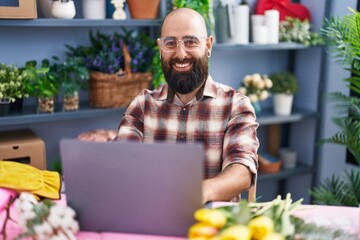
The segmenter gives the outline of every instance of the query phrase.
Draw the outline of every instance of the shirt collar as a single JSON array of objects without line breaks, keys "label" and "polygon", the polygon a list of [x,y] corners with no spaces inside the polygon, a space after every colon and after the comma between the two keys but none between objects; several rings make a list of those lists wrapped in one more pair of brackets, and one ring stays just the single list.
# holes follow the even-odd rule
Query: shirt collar
[{"label": "shirt collar", "polygon": [[[199,90],[196,96],[196,100],[198,101],[202,99],[203,97],[204,96],[216,98],[217,90],[216,84],[215,82],[209,74],[208,77],[204,84],[203,85]],[[166,100],[171,103],[174,101],[175,93],[171,88],[169,88],[168,84],[165,84],[162,88],[159,95],[157,99],[160,100]]]}]

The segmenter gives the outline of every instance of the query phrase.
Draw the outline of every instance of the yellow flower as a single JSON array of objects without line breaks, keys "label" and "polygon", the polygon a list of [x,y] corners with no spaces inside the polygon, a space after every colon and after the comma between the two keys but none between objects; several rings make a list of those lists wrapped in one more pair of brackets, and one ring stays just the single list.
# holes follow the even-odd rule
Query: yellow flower
[{"label": "yellow flower", "polygon": [[217,228],[218,229],[222,228],[226,223],[227,220],[225,215],[222,211],[215,209],[207,209],[203,208],[198,210],[194,213],[194,218],[198,221]]},{"label": "yellow flower", "polygon": [[263,238],[260,240],[285,240],[285,238],[279,233],[273,232],[267,235]]},{"label": "yellow flower", "polygon": [[218,229],[213,226],[203,223],[196,223],[189,228],[188,235],[188,239],[208,239],[218,234]]},{"label": "yellow flower", "polygon": [[250,240],[251,238],[251,233],[250,229],[246,226],[242,225],[237,224],[239,225],[234,225],[228,228],[227,228],[220,234],[219,239],[220,240]]},{"label": "yellow flower", "polygon": [[263,238],[274,231],[274,225],[273,221],[270,217],[264,216],[260,216],[250,220],[250,221],[248,225],[251,231],[253,239],[257,240],[261,240]]}]

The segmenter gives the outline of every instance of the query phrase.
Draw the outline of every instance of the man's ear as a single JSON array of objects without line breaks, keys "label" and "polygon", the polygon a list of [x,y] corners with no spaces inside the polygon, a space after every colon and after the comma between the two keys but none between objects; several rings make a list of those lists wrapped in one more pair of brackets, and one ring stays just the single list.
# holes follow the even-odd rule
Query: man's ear
[{"label": "man's ear", "polygon": [[211,34],[207,39],[206,42],[206,46],[209,52],[213,51],[212,50],[212,49],[214,38]]}]

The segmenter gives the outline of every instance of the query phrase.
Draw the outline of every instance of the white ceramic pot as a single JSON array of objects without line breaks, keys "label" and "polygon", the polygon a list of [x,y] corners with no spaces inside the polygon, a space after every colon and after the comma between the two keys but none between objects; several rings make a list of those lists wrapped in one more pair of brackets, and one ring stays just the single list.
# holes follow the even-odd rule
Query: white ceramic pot
[{"label": "white ceramic pot", "polygon": [[275,115],[290,115],[292,110],[293,99],[293,95],[291,94],[279,93],[281,94],[278,93],[274,94],[273,95],[273,103],[274,111]]},{"label": "white ceramic pot", "polygon": [[105,19],[106,17],[106,1],[104,0],[82,0],[82,6],[83,18],[88,19]]},{"label": "white ceramic pot", "polygon": [[76,13],[76,9],[73,0],[55,0],[57,1],[53,1],[51,7],[51,13],[53,17],[61,19],[72,19],[75,17]]}]

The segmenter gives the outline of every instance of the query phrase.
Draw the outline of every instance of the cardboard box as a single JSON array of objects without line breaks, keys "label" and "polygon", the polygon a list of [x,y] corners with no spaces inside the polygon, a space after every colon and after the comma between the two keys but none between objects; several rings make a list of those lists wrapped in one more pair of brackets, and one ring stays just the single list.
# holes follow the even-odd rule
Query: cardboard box
[{"label": "cardboard box", "polygon": [[[5,19],[33,19],[37,18],[37,9],[36,0],[20,0],[16,1],[12,0],[11,2],[8,0],[0,0],[0,18]],[[15,4],[9,4],[11,3],[17,3]]]},{"label": "cardboard box", "polygon": [[36,136],[31,130],[26,129],[24,130],[17,130],[0,132],[0,160],[5,160],[14,161],[22,163],[28,164],[42,170],[46,170],[46,156],[45,145],[44,141]]}]

